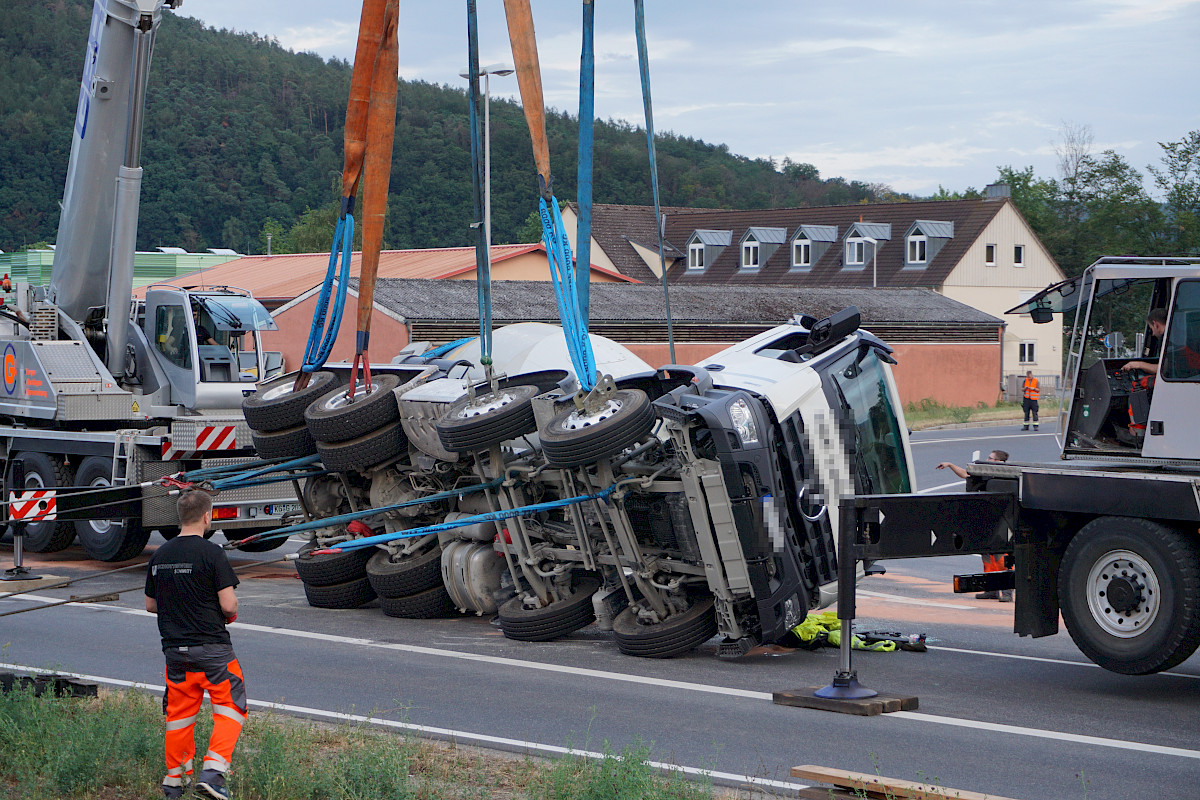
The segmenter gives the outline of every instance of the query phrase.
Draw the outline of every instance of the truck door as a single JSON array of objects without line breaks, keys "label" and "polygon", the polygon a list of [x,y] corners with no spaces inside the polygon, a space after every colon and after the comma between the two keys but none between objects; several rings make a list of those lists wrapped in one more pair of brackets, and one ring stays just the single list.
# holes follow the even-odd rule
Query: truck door
[{"label": "truck door", "polygon": [[167,376],[171,386],[172,403],[190,408],[196,407],[196,388],[199,378],[195,337],[189,304],[185,295],[177,291],[151,289],[147,293],[144,330],[151,344],[152,352]]},{"label": "truck door", "polygon": [[1196,425],[1196,409],[1200,407],[1200,280],[1181,280],[1177,283],[1168,318],[1168,327],[1159,351],[1159,368],[1152,395],[1142,455],[1147,457],[1193,459],[1200,450],[1200,425]]}]

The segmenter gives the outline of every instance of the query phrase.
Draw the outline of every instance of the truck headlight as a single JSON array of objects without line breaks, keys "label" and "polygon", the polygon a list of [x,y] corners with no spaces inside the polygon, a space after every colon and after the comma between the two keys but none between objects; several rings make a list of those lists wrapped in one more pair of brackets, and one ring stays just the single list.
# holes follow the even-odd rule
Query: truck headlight
[{"label": "truck headlight", "polygon": [[738,399],[729,406],[729,413],[736,432],[743,445],[757,444],[759,440],[756,426],[751,409],[744,399]]}]

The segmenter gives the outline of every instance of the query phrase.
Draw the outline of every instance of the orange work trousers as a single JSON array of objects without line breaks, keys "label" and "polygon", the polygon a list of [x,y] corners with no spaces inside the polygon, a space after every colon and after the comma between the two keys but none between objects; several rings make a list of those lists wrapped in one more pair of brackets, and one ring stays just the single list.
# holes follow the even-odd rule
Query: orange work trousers
[{"label": "orange work trousers", "polygon": [[983,566],[984,572],[990,572],[1003,571],[1007,569],[1005,561],[1006,555],[982,555]]},{"label": "orange work trousers", "polygon": [[242,671],[231,646],[224,644],[206,644],[184,648],[173,647],[163,648],[166,659],[166,690],[163,703],[166,716],[165,753],[167,772],[163,786],[181,786],[192,774],[195,749],[194,728],[206,690],[212,703],[214,726],[201,769],[226,773],[247,714],[247,703]]}]

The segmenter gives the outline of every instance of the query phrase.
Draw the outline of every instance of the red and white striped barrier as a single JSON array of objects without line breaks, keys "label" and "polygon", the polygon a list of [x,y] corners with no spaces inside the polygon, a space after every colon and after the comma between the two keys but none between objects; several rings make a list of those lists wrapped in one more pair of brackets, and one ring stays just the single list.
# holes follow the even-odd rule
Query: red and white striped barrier
[{"label": "red and white striped barrier", "polygon": [[176,449],[171,440],[165,439],[162,444],[162,460],[167,461],[193,457],[196,453],[234,450],[238,449],[236,425],[231,425],[203,426],[197,431],[194,449]]},{"label": "red and white striped barrier", "polygon": [[56,492],[52,490],[29,490],[21,492],[9,492],[9,520],[19,520],[29,522],[52,521],[57,519],[56,506]]}]

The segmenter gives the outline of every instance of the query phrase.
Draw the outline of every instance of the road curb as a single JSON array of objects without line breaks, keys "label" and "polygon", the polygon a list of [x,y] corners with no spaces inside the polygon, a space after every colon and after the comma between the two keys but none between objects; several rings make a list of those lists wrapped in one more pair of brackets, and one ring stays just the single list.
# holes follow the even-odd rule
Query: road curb
[{"label": "road curb", "polygon": [[1022,420],[1021,416],[1009,419],[999,419],[960,423],[955,423],[919,428],[912,432],[917,432],[985,427],[997,427],[1020,424]]}]

